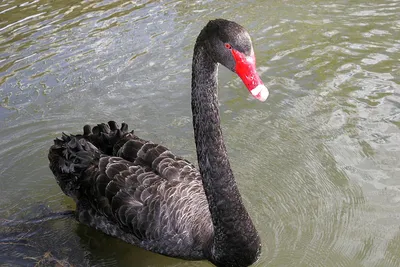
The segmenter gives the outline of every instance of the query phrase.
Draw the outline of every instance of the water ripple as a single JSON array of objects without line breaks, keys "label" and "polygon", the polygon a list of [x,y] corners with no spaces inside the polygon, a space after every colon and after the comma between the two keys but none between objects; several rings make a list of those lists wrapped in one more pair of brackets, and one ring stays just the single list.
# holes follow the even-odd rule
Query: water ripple
[{"label": "water ripple", "polygon": [[[127,122],[143,137],[158,141],[190,159],[195,161],[190,109],[190,69],[193,41],[206,20],[221,16],[238,21],[248,29],[252,36],[260,74],[271,92],[269,101],[262,104],[252,99],[237,77],[221,68],[219,80],[220,86],[221,118],[231,161],[245,203],[262,237],[263,251],[258,266],[398,266],[400,195],[398,176],[400,172],[400,70],[399,59],[400,2],[393,0],[384,0],[365,3],[346,1],[321,1],[317,3],[271,1],[266,6],[257,1],[230,1],[229,5],[220,1],[125,1],[119,0],[60,2],[12,0],[0,4],[0,137],[1,217],[35,215],[37,203],[48,205],[53,211],[73,208],[73,202],[62,195],[47,166],[47,148],[62,131],[76,133],[84,123],[96,123],[117,118]],[[186,262],[153,255],[69,221],[32,227],[30,239],[11,247],[1,242],[27,230],[23,225],[0,231],[0,251],[13,259],[28,256],[39,257],[55,247],[60,254],[51,254],[58,260],[69,259],[75,264],[129,266],[134,262],[138,266],[209,266],[203,262]]]}]

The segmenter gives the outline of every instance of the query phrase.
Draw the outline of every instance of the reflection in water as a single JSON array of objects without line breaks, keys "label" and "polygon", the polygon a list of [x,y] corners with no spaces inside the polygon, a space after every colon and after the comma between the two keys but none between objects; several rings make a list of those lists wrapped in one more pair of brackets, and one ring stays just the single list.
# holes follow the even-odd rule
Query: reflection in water
[{"label": "reflection in water", "polygon": [[[269,101],[261,105],[250,98],[238,79],[232,80],[232,74],[221,68],[219,97],[221,102],[222,125],[233,168],[246,205],[262,236],[263,252],[257,266],[398,266],[400,197],[398,177],[400,172],[400,64],[400,41],[397,36],[400,29],[400,2],[395,0],[383,0],[365,3],[342,1],[320,1],[316,3],[302,3],[246,1],[231,1],[229,6],[219,1],[50,1],[14,1],[0,3],[0,225],[0,262],[23,266],[37,262],[70,264],[77,266],[210,266],[207,262],[186,262],[149,253],[76,223],[72,218],[66,218],[31,224],[19,221],[74,208],[73,202],[61,193],[48,168],[47,152],[52,140],[62,132],[78,132],[83,124],[119,119],[133,125],[137,133],[146,138],[163,144],[194,162],[195,158],[190,111],[190,70],[192,47],[198,31],[210,19],[221,16],[238,22],[246,27],[253,37],[259,70],[271,92]],[[18,224],[3,224],[7,220],[17,220]]]}]

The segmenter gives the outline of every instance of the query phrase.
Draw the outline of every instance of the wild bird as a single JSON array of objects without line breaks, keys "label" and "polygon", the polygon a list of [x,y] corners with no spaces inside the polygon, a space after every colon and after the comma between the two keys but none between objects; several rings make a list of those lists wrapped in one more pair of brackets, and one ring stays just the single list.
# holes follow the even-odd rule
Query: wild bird
[{"label": "wild bird", "polygon": [[219,63],[238,74],[252,95],[262,101],[266,100],[269,93],[256,71],[255,57],[250,36],[244,28],[235,22],[222,19],[210,20],[200,33],[195,43],[192,66],[192,109],[194,134],[199,170],[186,160],[174,154],[165,147],[139,138],[123,122],[120,128],[113,120],[106,124],[99,124],[92,129],[87,124],[83,129],[83,134],[73,135],[63,134],[61,138],[55,140],[49,151],[50,168],[63,192],[74,199],[76,203],[76,218],[82,223],[147,250],[173,257],[191,260],[207,259],[217,266],[225,267],[229,266],[236,267],[249,266],[258,259],[261,249],[260,238],[243,203],[230,166],[220,126],[217,93],[217,76]]}]

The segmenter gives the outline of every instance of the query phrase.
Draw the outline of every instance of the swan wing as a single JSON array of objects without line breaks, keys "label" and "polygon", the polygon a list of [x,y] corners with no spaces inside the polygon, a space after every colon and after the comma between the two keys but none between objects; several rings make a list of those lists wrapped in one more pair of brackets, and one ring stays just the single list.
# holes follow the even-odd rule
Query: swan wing
[{"label": "swan wing", "polygon": [[77,203],[78,219],[82,222],[126,241],[156,252],[172,256],[177,255],[181,256],[186,254],[188,258],[201,258],[203,245],[212,233],[211,219],[199,172],[191,163],[175,155],[163,146],[149,142],[139,138],[132,132],[127,132],[127,126],[118,127],[112,123],[108,126],[102,124],[92,130],[85,126],[83,135],[63,135],[62,139],[56,140],[49,153],[50,165],[62,188],[62,184],[68,184],[69,195],[72,195]]}]

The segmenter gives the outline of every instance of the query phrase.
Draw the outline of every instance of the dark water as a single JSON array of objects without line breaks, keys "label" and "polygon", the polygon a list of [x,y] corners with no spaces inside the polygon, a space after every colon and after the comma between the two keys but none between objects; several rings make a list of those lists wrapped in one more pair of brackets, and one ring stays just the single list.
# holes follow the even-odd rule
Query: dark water
[{"label": "dark water", "polygon": [[265,104],[252,99],[237,77],[225,70],[220,71],[220,97],[223,128],[233,168],[246,205],[262,237],[263,251],[257,266],[400,266],[400,1],[301,1],[196,1],[10,1],[0,2],[0,225],[0,262],[5,266],[63,265],[88,266],[211,266],[206,262],[189,262],[168,258],[144,251],[81,225],[69,217],[47,221],[28,221],[57,212],[74,209],[74,203],[61,193],[48,167],[47,152],[52,140],[63,132],[77,133],[85,123],[97,123],[114,119],[127,122],[144,138],[162,143],[192,161],[196,161],[191,125],[190,100],[190,68],[193,44],[199,31],[210,18],[222,17],[236,21],[247,28],[253,39],[259,70],[272,95]]}]

